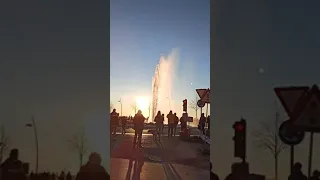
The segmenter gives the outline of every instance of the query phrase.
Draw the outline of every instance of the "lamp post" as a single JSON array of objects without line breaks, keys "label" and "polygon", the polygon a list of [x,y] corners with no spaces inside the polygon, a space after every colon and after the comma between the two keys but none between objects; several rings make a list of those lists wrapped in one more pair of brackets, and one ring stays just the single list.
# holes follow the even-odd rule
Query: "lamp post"
[{"label": "lamp post", "polygon": [[121,115],[122,117],[122,101],[120,97],[120,100],[118,102],[120,103],[120,107]]},{"label": "lamp post", "polygon": [[36,150],[36,166],[35,173],[38,173],[38,166],[39,154],[38,137],[37,130],[34,116],[32,116],[32,122],[27,124],[26,123],[26,127],[32,127],[34,131],[35,140]]}]

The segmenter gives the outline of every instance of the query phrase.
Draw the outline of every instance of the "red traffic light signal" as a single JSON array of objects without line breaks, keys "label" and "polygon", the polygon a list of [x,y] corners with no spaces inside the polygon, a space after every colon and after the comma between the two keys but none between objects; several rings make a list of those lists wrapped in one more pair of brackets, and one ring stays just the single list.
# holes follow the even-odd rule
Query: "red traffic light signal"
[{"label": "red traffic light signal", "polygon": [[187,104],[187,99],[184,99],[183,101],[183,105],[186,104]]},{"label": "red traffic light signal", "polygon": [[183,102],[183,111],[186,112],[187,112],[187,99],[184,99]]},{"label": "red traffic light signal", "polygon": [[246,120],[242,119],[240,121],[236,121],[233,125],[233,127],[235,134],[233,138],[234,142],[234,157],[239,157],[245,161],[246,153]]},{"label": "red traffic light signal", "polygon": [[235,129],[236,131],[241,132],[244,130],[244,125],[239,123],[240,124],[236,124],[235,127]]},{"label": "red traffic light signal", "polygon": [[244,132],[246,129],[246,121],[242,119],[243,120],[238,121],[234,123],[233,128],[234,128],[236,132]]}]

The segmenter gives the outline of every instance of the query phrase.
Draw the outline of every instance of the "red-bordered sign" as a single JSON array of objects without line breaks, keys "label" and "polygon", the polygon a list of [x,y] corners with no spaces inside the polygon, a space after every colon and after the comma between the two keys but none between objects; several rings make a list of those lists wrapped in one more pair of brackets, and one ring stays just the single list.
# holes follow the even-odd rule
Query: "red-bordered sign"
[{"label": "red-bordered sign", "polygon": [[308,86],[302,86],[298,87],[282,87],[274,88],[274,92],[275,92],[284,108],[288,115],[290,117],[294,116],[294,115],[297,110],[298,106],[299,106],[301,101],[304,99],[308,92],[309,88]]},{"label": "red-bordered sign", "polygon": [[293,124],[301,128],[306,131],[315,132],[320,132],[320,91],[317,85],[313,85],[311,89],[303,99],[304,100],[300,101],[298,106],[294,113],[292,114],[293,120]]}]

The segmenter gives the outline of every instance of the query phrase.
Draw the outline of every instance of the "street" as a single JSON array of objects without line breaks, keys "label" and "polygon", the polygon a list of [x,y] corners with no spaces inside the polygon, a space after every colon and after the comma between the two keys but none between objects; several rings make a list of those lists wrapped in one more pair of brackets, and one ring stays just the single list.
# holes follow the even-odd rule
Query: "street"
[{"label": "street", "polygon": [[204,144],[200,142],[191,142],[181,141],[178,136],[169,139],[166,135],[162,136],[160,141],[153,141],[153,135],[149,134],[143,134],[142,143],[143,148],[133,148],[132,145],[134,134],[132,133],[128,133],[125,135],[118,134],[111,144],[111,158],[110,169],[111,179],[142,180],[152,179],[155,180],[167,180],[194,179],[209,178],[209,156],[202,155],[199,149]]}]

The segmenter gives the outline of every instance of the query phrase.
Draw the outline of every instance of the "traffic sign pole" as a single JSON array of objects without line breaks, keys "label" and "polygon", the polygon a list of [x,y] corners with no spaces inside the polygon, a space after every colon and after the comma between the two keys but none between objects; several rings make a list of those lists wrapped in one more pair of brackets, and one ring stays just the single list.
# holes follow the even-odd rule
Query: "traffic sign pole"
[{"label": "traffic sign pole", "polygon": [[293,171],[294,159],[294,145],[290,145],[290,169],[291,175]]},{"label": "traffic sign pole", "polygon": [[310,179],[312,166],[312,162],[313,150],[313,142],[314,132],[312,132],[310,133],[310,137],[309,152],[308,167],[308,179]]}]

